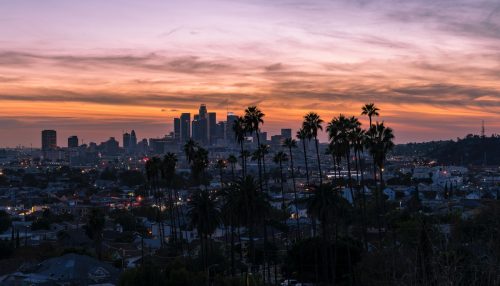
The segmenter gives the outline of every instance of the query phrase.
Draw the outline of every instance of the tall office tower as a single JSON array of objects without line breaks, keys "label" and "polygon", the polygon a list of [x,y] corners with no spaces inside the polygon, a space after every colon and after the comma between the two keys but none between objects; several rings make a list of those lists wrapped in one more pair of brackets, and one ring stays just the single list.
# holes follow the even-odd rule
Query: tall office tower
[{"label": "tall office tower", "polygon": [[215,112],[211,112],[209,113],[208,114],[208,135],[209,143],[211,144],[215,144],[216,142],[216,133],[217,127],[216,114]]},{"label": "tall office tower", "polygon": [[226,128],[226,122],[222,121],[221,121],[217,123],[215,133],[215,140],[211,142],[213,142],[213,144],[222,144],[217,142],[225,142],[227,143],[225,136],[227,135],[225,134]]},{"label": "tall office tower", "polygon": [[238,118],[238,116],[233,114],[234,113],[229,113],[227,114],[226,125],[226,132],[225,130],[226,136],[226,142],[229,144],[236,144],[235,139],[235,135],[233,130],[234,120],[235,122]]},{"label": "tall office tower", "polygon": [[180,142],[180,136],[181,130],[180,132],[181,127],[180,118],[174,118],[174,138],[176,142]]},{"label": "tall office tower", "polygon": [[[208,117],[207,108],[205,104],[201,104],[199,110],[199,114],[194,116],[192,132],[193,132],[193,139],[203,145],[207,145],[209,142],[209,122]],[[196,128],[194,125],[196,121]],[[195,137],[195,133],[196,131],[196,135]]]},{"label": "tall office tower", "polygon": [[200,118],[206,118],[207,116],[207,108],[205,104],[201,104],[199,110],[199,114]]},{"label": "tall office tower", "polygon": [[257,132],[254,132],[252,136],[252,141],[257,144],[257,143],[260,139],[260,143],[262,144],[266,144],[267,140],[267,132],[259,132],[259,137],[257,140]]},{"label": "tall office tower", "polygon": [[43,130],[42,133],[42,150],[45,151],[55,149],[57,148],[57,134],[55,130]]},{"label": "tall office tower", "polygon": [[131,152],[134,152],[136,148],[137,144],[137,139],[136,135],[135,130],[132,130],[130,136],[130,145],[129,147]]},{"label": "tall office tower", "polygon": [[68,139],[68,148],[77,148],[79,145],[79,141],[77,136],[70,136]]},{"label": "tall office tower", "polygon": [[209,140],[208,125],[208,119],[206,118],[200,118],[199,123],[200,121],[200,140],[199,140],[202,144],[206,145],[209,143],[208,138]]},{"label": "tall office tower", "polygon": [[203,137],[202,134],[201,121],[198,116],[195,115],[195,119],[192,122],[192,139],[197,142],[199,142],[201,143]]},{"label": "tall office tower", "polygon": [[288,128],[284,128],[286,129],[281,129],[281,136],[285,139],[291,139],[292,137],[292,130]]},{"label": "tall office tower", "polygon": [[185,143],[190,137],[191,139],[191,117],[190,113],[182,113],[180,119],[180,134],[181,144]]},{"label": "tall office tower", "polygon": [[128,133],[124,133],[123,136],[123,147],[126,151],[130,150],[130,143],[131,135]]}]

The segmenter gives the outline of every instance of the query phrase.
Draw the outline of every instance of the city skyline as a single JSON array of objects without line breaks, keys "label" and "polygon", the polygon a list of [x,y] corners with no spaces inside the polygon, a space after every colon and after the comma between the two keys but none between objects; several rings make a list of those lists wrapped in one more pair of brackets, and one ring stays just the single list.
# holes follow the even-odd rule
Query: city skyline
[{"label": "city skyline", "polygon": [[[128,134],[133,131],[138,132],[137,140],[148,139],[159,139],[171,135],[175,135],[175,131],[174,120],[180,118],[184,114],[190,115],[190,120],[188,126],[190,134],[189,138],[193,138],[192,133],[192,125],[195,120],[194,116],[198,115],[199,109],[196,108],[186,112],[180,109],[178,115],[174,115],[165,122],[157,124],[159,128],[147,133],[141,134],[142,129],[137,129],[132,126],[118,125],[124,127],[120,129],[109,130],[106,128],[102,130],[95,129],[90,132],[85,128],[80,129],[82,130],[67,128],[52,128],[48,125],[44,125],[44,129],[37,130],[33,130],[34,134],[23,134],[34,140],[28,144],[4,145],[0,141],[0,148],[11,148],[22,147],[27,148],[31,147],[36,148],[42,148],[42,142],[40,139],[40,133],[47,130],[57,132],[56,143],[57,147],[66,147],[67,141],[71,137],[77,137],[79,144],[101,143],[113,138],[119,142],[121,147],[123,143],[123,135]],[[260,131],[269,134],[269,138],[274,135],[281,135],[283,129],[292,129],[292,138],[295,138],[295,133],[301,126],[299,121],[296,126],[292,127],[281,123],[269,127],[269,122],[275,122],[266,115],[266,122]],[[463,137],[468,134],[473,134],[480,135],[484,128],[485,135],[497,134],[489,129],[486,122],[481,121],[475,130],[456,137]],[[331,118],[323,118],[325,121],[323,131],[319,131],[319,138],[321,143],[328,142],[326,130],[325,132],[326,125],[334,116]],[[238,116],[243,115],[243,112],[224,111],[222,119],[218,116],[217,123],[221,121],[226,122],[226,116]],[[368,125],[368,119],[361,115],[356,115],[363,124],[363,128]],[[398,141],[396,137],[396,143],[401,144],[416,142],[425,142],[434,140],[411,141]],[[387,121],[382,118],[375,118],[374,121]],[[50,126],[61,126],[56,123]],[[217,114],[220,116],[219,112],[212,112]],[[456,138],[444,138],[443,140]],[[231,128],[226,131],[232,132]]]},{"label": "city skyline", "polygon": [[281,128],[297,129],[306,111],[317,111],[326,122],[340,113],[358,116],[366,126],[366,119],[359,115],[363,103],[374,102],[383,110],[381,116],[395,131],[397,143],[450,139],[480,132],[483,119],[487,134],[500,133],[500,93],[498,60],[500,39],[499,4],[494,1],[299,1],[216,1],[150,1],[141,4],[130,1],[88,1],[82,2],[44,1],[2,2],[6,16],[0,18],[0,132],[11,135],[0,140],[0,147],[23,145],[38,147],[40,130],[53,129],[58,130],[58,144],[63,145],[68,136],[77,135],[86,142],[99,142],[110,137],[121,138],[122,130],[137,130],[139,139],[162,136],[173,129],[173,119],[183,112],[195,114],[200,103],[206,103],[212,111],[222,114],[229,110],[239,115],[249,105],[257,104],[267,115],[263,129],[277,135]]},{"label": "city skyline", "polygon": [[[230,143],[236,143],[232,129],[232,124],[238,115],[232,112],[226,112],[225,116],[216,118],[216,112],[209,111],[207,104],[201,104],[198,110],[198,114],[193,114],[186,112],[179,113],[179,116],[173,118],[172,129],[167,131],[165,134],[151,137],[143,137],[142,139],[160,139],[164,137],[171,137],[179,144],[181,144],[190,138],[203,145],[217,145],[217,139],[225,140],[223,144]],[[85,141],[77,135],[72,135],[62,138],[55,135],[58,131],[50,129],[41,130],[41,149],[44,150],[43,146],[48,144],[44,136],[45,132],[54,132],[52,146],[44,149],[53,149],[63,147],[77,147],[80,145],[92,143],[99,144],[111,139],[118,141],[124,150],[134,149],[138,142],[141,138],[138,138],[134,129],[128,129],[122,130],[120,136],[111,135],[106,138],[101,138],[97,140]],[[292,128],[281,128],[277,133],[270,133],[270,138],[274,135],[283,136],[286,138],[294,138],[294,133]],[[193,123],[202,120],[206,120],[205,125],[202,130],[197,130],[199,126],[194,127]],[[22,146],[25,147],[39,147],[30,143],[30,146]],[[261,128],[261,132],[267,134],[267,130]],[[189,133],[184,135],[186,127]],[[203,130],[205,138],[199,132]],[[70,131],[71,135],[79,131]],[[182,122],[188,119],[187,124]],[[177,120],[179,125],[175,127]],[[224,130],[216,130],[221,127]],[[247,137],[253,137],[250,133]],[[202,117],[201,113],[205,113]],[[212,120],[209,119],[213,116]]]}]

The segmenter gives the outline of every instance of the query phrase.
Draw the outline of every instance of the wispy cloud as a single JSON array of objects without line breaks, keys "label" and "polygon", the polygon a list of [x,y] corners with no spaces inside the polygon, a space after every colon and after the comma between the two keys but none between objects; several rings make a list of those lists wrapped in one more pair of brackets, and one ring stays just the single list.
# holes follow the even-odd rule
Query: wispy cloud
[{"label": "wispy cloud", "polygon": [[[0,132],[6,128],[29,130],[5,140],[26,140],[27,132],[39,141],[37,128],[55,126],[64,130],[89,130],[85,125],[105,129],[99,136],[124,128],[124,124],[140,126],[148,136],[167,132],[172,117],[183,111],[194,111],[199,103],[206,103],[212,111],[241,110],[245,105],[258,104],[269,114],[265,128],[272,130],[284,124],[298,125],[303,112],[316,109],[326,118],[340,112],[358,114],[362,102],[375,102],[383,108],[383,117],[400,130],[397,140],[426,139],[433,135],[459,136],[470,131],[475,121],[481,118],[497,123],[500,110],[500,51],[500,2],[491,0],[412,0],[302,1],[290,0],[268,1],[261,0],[213,1],[207,3],[191,0],[165,2],[152,0],[147,3],[124,5],[93,0],[48,6],[35,1],[13,2],[8,5],[9,17],[1,20],[0,81]],[[86,137],[91,137],[91,131],[84,131]],[[492,123],[498,134],[500,127]]]}]

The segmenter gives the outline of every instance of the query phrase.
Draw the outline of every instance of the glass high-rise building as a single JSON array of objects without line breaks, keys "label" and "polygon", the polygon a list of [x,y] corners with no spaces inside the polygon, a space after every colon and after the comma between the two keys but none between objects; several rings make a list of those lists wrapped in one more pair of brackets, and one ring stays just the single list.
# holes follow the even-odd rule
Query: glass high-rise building
[{"label": "glass high-rise building", "polygon": [[131,151],[134,151],[136,149],[137,143],[137,139],[136,135],[135,130],[132,130],[130,136],[130,146],[129,146]]},{"label": "glass high-rise building", "polygon": [[77,148],[79,145],[79,141],[77,136],[70,136],[68,139],[68,148]]},{"label": "glass high-rise building", "polygon": [[182,113],[180,119],[180,135],[181,143],[185,143],[190,137],[191,139],[191,114],[189,113]]},{"label": "glass high-rise building", "polygon": [[129,133],[124,133],[123,136],[123,147],[125,150],[129,150],[130,148],[130,139],[131,137]]},{"label": "glass high-rise building", "polygon": [[201,104],[199,110],[199,114],[200,118],[207,118],[207,108],[205,104]]},{"label": "glass high-rise building", "polygon": [[286,128],[285,129],[281,129],[281,135],[283,138],[284,139],[291,139],[292,137],[292,129]]},{"label": "glass high-rise building", "polygon": [[42,150],[46,151],[48,150],[52,150],[57,148],[57,134],[55,130],[43,130],[42,133]]},{"label": "glass high-rise building", "polygon": [[180,118],[174,118],[174,139],[178,142],[180,141],[181,127],[181,122]]},{"label": "glass high-rise building", "polygon": [[211,112],[209,113],[208,114],[208,137],[210,144],[215,144],[216,142],[217,123],[216,114],[215,112]]},{"label": "glass high-rise building", "polygon": [[226,140],[228,144],[236,144],[235,139],[235,135],[233,129],[234,122],[238,119],[238,116],[232,113],[228,113],[227,115],[226,124]]}]

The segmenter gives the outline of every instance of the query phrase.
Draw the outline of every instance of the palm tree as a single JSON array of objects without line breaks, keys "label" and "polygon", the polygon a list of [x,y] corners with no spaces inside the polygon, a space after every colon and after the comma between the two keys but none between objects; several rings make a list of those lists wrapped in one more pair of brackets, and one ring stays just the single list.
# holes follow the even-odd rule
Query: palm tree
[{"label": "palm tree", "polygon": [[[331,248],[329,243],[332,239],[332,225],[335,225],[333,235],[337,239],[337,213],[339,202],[338,189],[333,189],[331,185],[324,184],[326,185],[320,185],[314,189],[313,195],[307,199],[307,211],[309,216],[314,220],[319,220],[320,224],[323,243],[326,249],[322,250],[323,261],[328,261],[327,254],[332,254]],[[323,265],[325,268],[323,272],[326,276],[324,280],[329,282],[328,272],[332,273],[332,280],[335,284],[336,276],[336,251],[333,251],[333,258],[330,267],[331,271],[328,271],[328,264]],[[337,243],[334,244],[336,248]]]},{"label": "palm tree", "polygon": [[314,138],[315,143],[317,159],[318,163],[318,173],[320,181],[320,186],[322,183],[322,175],[320,158],[319,153],[319,141],[317,137],[318,135],[318,131],[323,129],[322,126],[323,121],[317,113],[313,112],[310,112],[304,116],[303,129],[305,130],[309,140]]},{"label": "palm tree", "polygon": [[[244,121],[248,131],[252,135],[255,131],[257,140],[257,147],[259,150],[261,146],[260,137],[260,126],[264,123],[263,119],[265,115],[258,107],[254,106],[250,106],[245,110]],[[255,154],[259,157],[257,159],[259,167],[259,182],[261,191],[263,191],[263,184],[262,169],[261,165],[262,161],[262,156],[261,158],[262,152],[258,150]]]},{"label": "palm tree", "polygon": [[367,238],[367,224],[366,219],[367,221],[366,212],[366,195],[364,183],[364,169],[363,164],[361,159],[361,155],[364,151],[364,147],[366,144],[366,139],[367,139],[365,131],[359,127],[356,127],[352,134],[353,138],[353,149],[355,154],[357,178],[358,183],[358,187],[361,191],[362,203],[363,225],[364,245],[366,250],[368,249]]},{"label": "palm tree", "polygon": [[294,170],[293,155],[292,149],[297,147],[297,141],[291,138],[286,138],[283,144],[283,147],[288,148],[290,160],[290,166],[292,179],[294,195],[294,202],[296,215],[297,231],[297,239],[301,238],[300,237],[300,223],[299,219],[298,202],[297,192],[296,187]]},{"label": "palm tree", "polygon": [[361,164],[361,153],[363,153],[366,140],[366,133],[361,127],[357,127],[352,131],[351,138],[353,139],[352,144],[353,142],[353,149],[355,156],[356,165],[357,177],[358,184],[361,184],[363,180],[363,170]]},{"label": "palm tree", "polygon": [[223,204],[222,202],[221,212],[222,218],[226,226],[230,226],[230,248],[231,270],[231,275],[234,276],[235,274],[235,227],[239,226],[238,222],[240,219],[240,214],[241,212],[238,194],[237,192],[233,191],[232,186],[229,188],[223,189],[218,195],[222,198]]},{"label": "palm tree", "polygon": [[308,158],[307,160],[306,144],[307,134],[306,129],[302,128],[298,130],[296,136],[301,142],[302,143],[304,156],[306,172],[306,180],[308,186],[310,184],[309,179]]},{"label": "palm tree", "polygon": [[172,234],[174,243],[177,239],[177,236],[175,222],[175,206],[174,199],[175,195],[173,193],[173,181],[174,179],[177,160],[176,154],[168,152],[164,157],[161,166],[161,170],[162,176],[166,183],[166,186],[169,190],[169,207],[171,223]]},{"label": "palm tree", "polygon": [[208,183],[207,178],[205,172],[209,164],[208,154],[207,150],[201,147],[198,147],[198,148],[194,154],[193,157],[191,166],[191,170],[194,182],[198,184],[198,185],[203,184],[206,186]]},{"label": "palm tree", "polygon": [[337,168],[336,164],[335,155],[335,147],[333,142],[330,142],[327,147],[325,151],[325,155],[329,155],[332,157],[332,161],[334,174],[334,178],[337,179],[337,172],[336,168]]},{"label": "palm tree", "polygon": [[377,214],[378,212],[377,220],[379,231],[379,240],[381,240],[381,235],[380,231],[381,227],[380,222],[380,204],[381,206],[380,197],[381,193],[383,192],[384,184],[383,176],[384,166],[388,152],[394,147],[394,136],[393,132],[391,128],[385,126],[383,122],[381,123],[377,122],[376,124],[372,125],[367,135],[369,139],[368,142],[368,147],[369,151],[372,156],[374,163],[374,172],[376,173],[377,166],[379,173],[379,189],[375,192],[376,196]]},{"label": "palm tree", "polygon": [[367,115],[369,118],[369,122],[371,128],[372,125],[372,117],[375,116],[379,116],[379,112],[378,114],[379,108],[376,107],[374,103],[367,103],[369,104],[365,104],[362,108],[362,112],[361,115]]},{"label": "palm tree", "polygon": [[223,168],[224,170],[227,166],[226,160],[220,159],[218,161],[217,159],[216,167],[219,171],[220,180],[221,188],[223,188]]},{"label": "palm tree", "polygon": [[183,150],[186,156],[188,163],[191,163],[193,160],[194,159],[194,155],[199,146],[200,145],[191,138],[188,139],[190,140],[187,140],[183,147]]},{"label": "palm tree", "polygon": [[315,188],[311,196],[307,200],[307,210],[308,214],[315,219],[320,221],[321,225],[322,234],[325,239],[329,237],[329,231],[328,227],[331,222],[335,219],[335,211],[337,206],[337,202],[339,198],[337,197],[338,189],[333,189],[331,185],[327,184],[319,186]]},{"label": "palm tree", "polygon": [[392,150],[395,145],[393,141],[395,137],[394,136],[392,128],[384,126],[384,122],[377,122],[369,129],[368,136],[370,137],[369,146],[369,150],[372,155],[374,159],[374,162],[378,168],[379,174],[379,178],[381,189],[384,185],[383,176],[384,166],[386,159],[387,154]]},{"label": "palm tree", "polygon": [[[374,103],[369,103],[362,106],[362,110],[361,115],[367,115],[369,118],[369,124],[368,131],[370,130],[373,124],[372,123],[372,117],[375,116],[379,116],[379,112],[378,112],[380,109],[376,107]],[[374,164],[374,178],[376,181],[376,170],[375,161]],[[369,132],[367,132],[368,137],[369,136]]]},{"label": "palm tree", "polygon": [[267,195],[265,193],[257,191],[259,188],[257,183],[252,176],[247,176],[237,181],[233,187],[232,190],[238,198],[238,208],[240,211],[240,223],[246,227],[248,231],[250,240],[250,255],[251,253],[250,261],[255,262],[255,251],[254,242],[255,230],[257,226],[264,224],[265,220],[268,215],[270,208]]},{"label": "palm tree", "polygon": [[288,156],[283,151],[279,151],[281,152],[276,153],[273,159],[273,162],[277,164],[279,166],[280,170],[280,180],[281,186],[282,206],[282,211],[283,209],[285,216],[286,214],[286,210],[285,212],[286,205],[285,207],[284,189],[284,185],[283,166],[283,162],[289,161],[288,160]]},{"label": "palm tree", "polygon": [[188,204],[188,214],[192,226],[196,228],[200,239],[202,258],[205,269],[207,268],[208,258],[208,240],[219,225],[221,220],[221,215],[220,211],[217,207],[216,201],[213,199],[207,191],[198,190],[193,195]]},{"label": "palm tree", "polygon": [[[233,123],[232,129],[235,134],[235,138],[238,143],[240,146],[241,150],[241,154],[243,154],[244,150],[244,145],[246,133],[248,129],[245,123],[245,119],[244,118],[240,116]],[[242,158],[242,176],[243,178],[246,174],[246,159],[243,155]]]},{"label": "palm tree", "polygon": [[153,157],[146,161],[145,167],[147,180],[148,180],[150,184],[150,187],[155,195],[158,190],[159,186],[160,171],[161,167],[161,162],[159,158],[158,157]]},{"label": "palm tree", "polygon": [[263,191],[261,175],[262,174],[261,167],[262,169],[261,160],[262,155],[261,154],[262,150],[259,148],[258,148],[252,152],[251,156],[251,160],[253,161],[257,161],[258,170],[259,178],[259,186],[261,190],[262,191]]},{"label": "palm tree", "polygon": [[163,235],[164,235],[162,219],[161,206],[162,202],[161,199],[160,184],[159,186],[161,170],[162,162],[160,158],[156,157],[151,158],[147,161],[145,166],[147,178],[150,184],[150,188],[153,192],[153,195],[155,199],[157,208],[156,209],[156,220],[158,227],[160,238],[160,242],[162,248],[165,241]]},{"label": "palm tree", "polygon": [[[267,177],[265,167],[266,167],[265,162],[265,156],[268,152],[269,146],[264,144],[260,144],[253,154],[252,160],[257,160],[258,164],[259,178],[259,185],[261,193],[264,193],[263,182],[263,175],[265,179]],[[264,263],[267,264],[266,270],[270,276],[270,271],[269,266],[267,263],[267,242],[268,238],[267,233],[267,226],[268,225],[264,224],[264,246],[263,255]],[[268,190],[267,183],[267,179],[265,180],[266,186],[266,194]],[[265,276],[264,279],[265,281]]]},{"label": "palm tree", "polygon": [[333,118],[331,122],[328,124],[327,129],[330,141],[332,146],[335,150],[331,151],[341,153],[346,160],[348,173],[348,184],[353,202],[355,204],[355,198],[353,190],[352,180],[351,165],[351,151],[355,144],[357,134],[355,130],[360,129],[361,124],[357,118],[353,116],[349,118],[341,114],[337,117]]},{"label": "palm tree", "polygon": [[254,131],[256,134],[258,146],[260,146],[260,126],[265,123],[263,119],[265,115],[258,107],[254,106],[249,106],[245,111],[244,121],[251,135]]},{"label": "palm tree", "polygon": [[266,169],[266,155],[269,154],[270,146],[265,144],[261,144],[258,149],[259,149],[259,153],[261,157],[261,161],[263,173],[263,176],[266,188],[266,191],[269,191],[268,182],[268,177]]},{"label": "palm tree", "polygon": [[232,154],[227,158],[227,162],[229,163],[231,167],[232,179],[234,182],[235,178],[235,171],[234,173],[236,162],[237,164],[237,157]]},{"label": "palm tree", "polygon": [[105,223],[105,219],[104,214],[99,208],[94,208],[90,210],[87,216],[87,221],[85,229],[87,234],[90,238],[94,240],[96,248],[96,252],[100,261],[102,258],[102,248],[103,232]]},{"label": "palm tree", "polygon": [[177,157],[175,153],[173,153],[169,152],[164,155],[161,166],[161,170],[163,177],[166,181],[168,186],[171,187],[173,183],[173,179],[174,179],[177,161]]},{"label": "palm tree", "polygon": [[242,159],[244,166],[243,164],[243,168],[245,171],[243,172],[245,175],[245,176],[242,177],[245,177],[246,175],[247,174],[246,169],[247,171],[247,160],[252,154],[247,150],[243,150],[240,154],[240,156]]}]

